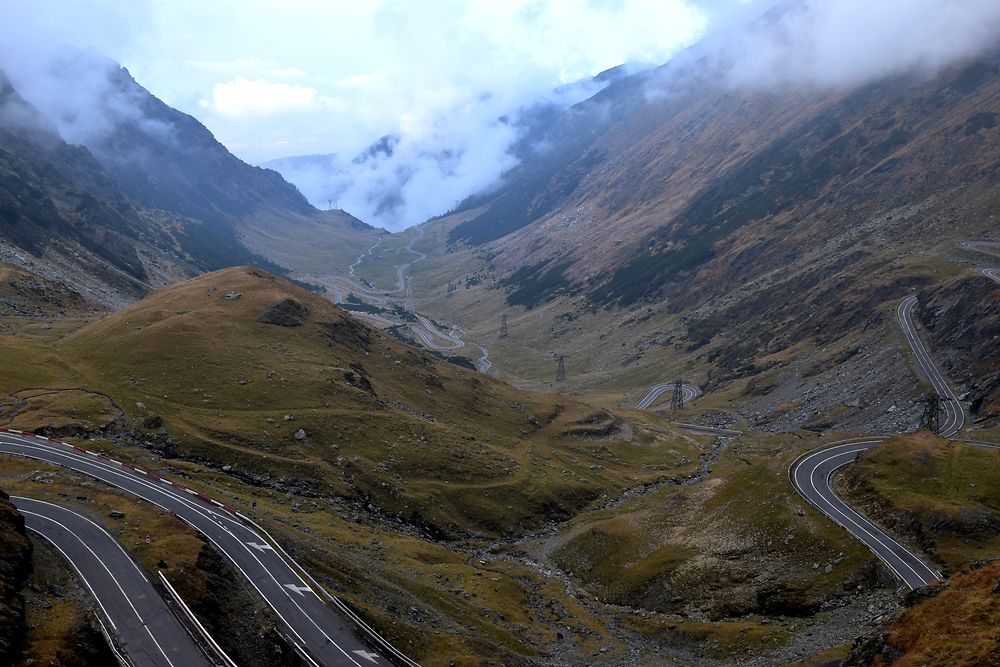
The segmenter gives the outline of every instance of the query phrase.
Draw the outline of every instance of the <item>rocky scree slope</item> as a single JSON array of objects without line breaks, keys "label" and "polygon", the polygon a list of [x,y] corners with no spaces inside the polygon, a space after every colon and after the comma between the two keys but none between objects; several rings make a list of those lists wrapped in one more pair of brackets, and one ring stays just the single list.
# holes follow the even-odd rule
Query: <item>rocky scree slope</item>
[{"label": "rocky scree slope", "polygon": [[26,631],[23,600],[20,596],[19,591],[30,573],[32,546],[28,538],[23,518],[11,503],[8,496],[0,490],[0,664],[13,664],[22,647]]}]

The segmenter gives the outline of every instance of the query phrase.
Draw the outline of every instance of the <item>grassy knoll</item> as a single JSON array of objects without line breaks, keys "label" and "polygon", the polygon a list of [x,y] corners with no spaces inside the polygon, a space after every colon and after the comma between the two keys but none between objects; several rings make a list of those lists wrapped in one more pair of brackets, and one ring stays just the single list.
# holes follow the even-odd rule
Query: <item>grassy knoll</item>
[{"label": "grassy knoll", "polygon": [[630,612],[621,614],[619,621],[648,642],[650,650],[681,651],[708,661],[765,656],[786,644],[792,636],[791,624],[762,621],[762,617],[812,617],[826,601],[879,585],[873,555],[795,495],[787,480],[788,465],[800,453],[821,443],[814,437],[760,435],[733,442],[720,452],[707,477],[684,484],[667,483],[621,502],[581,513],[562,527],[558,534],[526,540],[511,547],[565,572],[585,594]]},{"label": "grassy knoll", "polygon": [[865,454],[858,463],[844,471],[841,487],[849,497],[868,509],[869,514],[929,553],[945,571],[957,570],[980,558],[1000,554],[1000,451],[947,441],[927,433],[896,437]]}]

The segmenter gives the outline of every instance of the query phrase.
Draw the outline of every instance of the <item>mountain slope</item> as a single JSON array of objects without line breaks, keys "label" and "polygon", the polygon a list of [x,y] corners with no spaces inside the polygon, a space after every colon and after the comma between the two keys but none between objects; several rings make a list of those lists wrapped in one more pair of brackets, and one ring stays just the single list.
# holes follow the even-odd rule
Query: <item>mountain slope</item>
[{"label": "mountain slope", "polygon": [[[902,357],[887,345],[897,333],[892,314],[899,298],[966,273],[970,258],[956,249],[962,239],[994,237],[993,220],[999,202],[994,186],[1000,164],[1000,55],[994,53],[938,71],[903,73],[859,87],[735,87],[703,61],[686,56],[655,71],[626,78],[561,116],[549,129],[551,151],[510,171],[500,191],[474,201],[481,206],[427,225],[448,233],[449,247],[418,246],[437,285],[424,284],[422,308],[467,328],[471,339],[495,342],[494,364],[513,381],[538,387],[550,372],[536,351],[560,350],[578,359],[571,388],[620,399],[637,391],[635,372],[650,386],[676,374],[691,376],[753,422],[775,429],[795,426],[911,428],[914,414],[886,412],[896,400],[908,401],[916,391]],[[520,335],[497,341],[497,311],[507,307]],[[976,405],[994,405],[998,397],[992,384],[983,384],[970,399]],[[455,294],[438,285],[472,275],[479,284]],[[883,376],[872,373],[892,352],[897,357]],[[864,393],[859,405],[849,406],[843,392]],[[834,348],[847,354],[839,364],[828,358]],[[767,415],[779,409],[789,412],[776,421]],[[757,375],[758,383],[744,392],[744,383]]]},{"label": "mountain slope", "polygon": [[[1000,59],[995,56],[947,72],[929,81],[921,75],[903,75],[852,91],[743,92],[708,82],[676,84],[677,74],[670,65],[651,75],[639,74],[610,88],[561,117],[549,134],[555,145],[550,154],[507,175],[511,184],[493,198],[487,211],[451,231],[452,240],[482,244],[523,229],[498,245],[501,264],[533,265],[556,258],[570,258],[575,265],[567,276],[584,285],[594,301],[630,303],[694,284],[688,278],[715,258],[729,266],[750,249],[736,242],[746,224],[795,225],[796,240],[807,235],[822,240],[854,218],[921,198],[950,186],[990,179],[997,172],[994,129]],[[573,230],[565,229],[571,210],[585,210],[590,219]],[[788,255],[787,247],[768,250],[773,262],[776,250]]]},{"label": "mountain slope", "polygon": [[8,77],[0,75],[0,259],[51,278],[65,280],[98,304],[121,307],[154,287],[172,283],[198,272],[249,263],[282,272],[273,259],[287,256],[290,248],[314,243],[316,237],[345,238],[347,249],[368,247],[375,232],[342,212],[317,211],[276,172],[247,165],[227,151],[197,119],[172,109],[139,85],[124,68],[97,54],[68,49],[36,75],[66,97],[54,104],[50,91],[20,71],[20,84],[46,107],[45,115],[25,99]]}]

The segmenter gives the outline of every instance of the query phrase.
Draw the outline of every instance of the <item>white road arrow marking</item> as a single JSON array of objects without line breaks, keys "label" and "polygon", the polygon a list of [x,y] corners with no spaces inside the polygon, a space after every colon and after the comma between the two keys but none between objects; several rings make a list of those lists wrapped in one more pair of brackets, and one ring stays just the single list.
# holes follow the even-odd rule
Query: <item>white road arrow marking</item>
[{"label": "white road arrow marking", "polygon": [[356,650],[352,652],[372,662],[376,662],[379,657],[378,654],[361,650]]},{"label": "white road arrow marking", "polygon": [[299,594],[303,596],[307,592],[311,592],[311,589],[307,586],[297,586],[294,584],[285,584],[284,587]]},{"label": "white road arrow marking", "polygon": [[260,551],[273,550],[271,546],[267,544],[261,544],[253,542],[246,542],[247,545],[251,547]]}]

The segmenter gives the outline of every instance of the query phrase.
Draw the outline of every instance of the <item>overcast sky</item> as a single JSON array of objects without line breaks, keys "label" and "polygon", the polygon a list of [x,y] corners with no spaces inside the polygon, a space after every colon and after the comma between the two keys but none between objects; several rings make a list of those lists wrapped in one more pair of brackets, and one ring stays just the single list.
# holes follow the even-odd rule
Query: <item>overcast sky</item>
[{"label": "overcast sky", "polygon": [[[108,107],[100,81],[46,82],[37,65],[58,42],[96,49],[125,65],[140,84],[169,104],[198,118],[236,155],[256,165],[274,158],[311,154],[337,154],[329,165],[282,171],[314,204],[325,207],[328,200],[370,223],[396,230],[448,211],[467,196],[490,186],[513,164],[518,128],[497,120],[540,100],[553,98],[553,89],[623,63],[659,64],[700,39],[698,55],[721,64],[719,82],[743,88],[783,86],[850,86],[916,67],[931,71],[999,43],[1000,0],[350,0],[0,0],[0,67],[7,69],[29,100],[54,118],[68,141],[82,135],[70,123],[88,121],[79,110]],[[360,163],[351,160],[384,135],[395,136],[394,153],[376,155]],[[767,22],[752,20],[780,1],[788,10]],[[576,100],[563,94],[562,105]]]},{"label": "overcast sky", "polygon": [[514,105],[538,93],[628,61],[659,63],[703,33],[714,12],[745,3],[733,0],[281,0],[4,0],[0,13],[5,38],[47,39],[99,50],[124,64],[138,81],[169,104],[198,117],[237,155],[253,162],[291,155],[313,153],[356,153],[383,134],[403,130],[411,133],[424,131],[443,114],[487,95],[507,97]]}]

